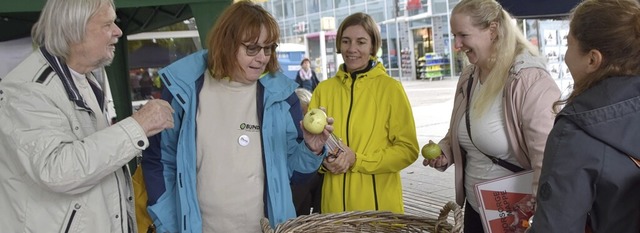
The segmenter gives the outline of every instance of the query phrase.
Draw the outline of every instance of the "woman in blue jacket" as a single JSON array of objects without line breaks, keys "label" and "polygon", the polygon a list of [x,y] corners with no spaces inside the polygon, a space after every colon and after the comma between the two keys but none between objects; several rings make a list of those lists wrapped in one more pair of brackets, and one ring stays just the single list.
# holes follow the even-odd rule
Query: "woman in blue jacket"
[{"label": "woman in blue jacket", "polygon": [[148,193],[148,211],[159,232],[261,232],[260,219],[266,216],[274,226],[296,216],[288,181],[294,170],[304,173],[314,172],[319,166],[325,154],[324,145],[333,128],[328,124],[322,134],[314,135],[302,129],[300,122],[302,117],[299,100],[294,92],[297,84],[279,72],[275,51],[279,34],[278,24],[264,8],[247,1],[242,1],[232,5],[224,11],[211,31],[207,42],[210,50],[195,53],[161,70],[160,74],[165,87],[163,98],[169,101],[174,109],[174,128],[150,139],[150,147],[144,153],[143,161],[144,177]]}]

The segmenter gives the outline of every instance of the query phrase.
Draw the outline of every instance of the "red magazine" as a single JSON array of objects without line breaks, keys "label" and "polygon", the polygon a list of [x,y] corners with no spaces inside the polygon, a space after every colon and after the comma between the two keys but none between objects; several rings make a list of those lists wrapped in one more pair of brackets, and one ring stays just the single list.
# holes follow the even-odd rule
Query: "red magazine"
[{"label": "red magazine", "polygon": [[529,170],[477,184],[475,187],[476,196],[480,205],[479,208],[485,233],[523,233],[529,226],[529,219],[533,214],[534,205],[532,195],[532,187],[533,171]]}]

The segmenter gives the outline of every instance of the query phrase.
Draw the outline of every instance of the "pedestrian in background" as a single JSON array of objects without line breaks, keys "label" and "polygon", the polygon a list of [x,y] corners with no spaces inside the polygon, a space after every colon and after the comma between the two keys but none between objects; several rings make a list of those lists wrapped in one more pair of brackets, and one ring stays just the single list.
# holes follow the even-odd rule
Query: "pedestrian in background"
[{"label": "pedestrian in background", "polygon": [[115,7],[113,0],[47,0],[32,31],[33,42],[38,48],[4,78],[0,84],[0,188],[0,224],[2,232],[118,232],[123,233],[136,232],[131,183],[131,177],[127,163],[138,156],[149,144],[147,138],[167,128],[173,127],[172,109],[166,101],[158,100],[151,101],[131,116],[111,125],[107,118],[105,96],[98,77],[107,78],[103,68],[112,62],[117,42],[123,31],[116,25]]},{"label": "pedestrian in background", "polygon": [[150,139],[151,147],[145,151],[142,166],[148,198],[148,210],[158,232],[235,232],[262,232],[260,221],[264,216],[269,219],[272,227],[296,216],[291,194],[290,179],[294,171],[308,173],[317,171],[325,154],[324,145],[332,130],[332,117],[322,134],[313,135],[301,127],[302,113],[299,100],[294,91],[298,85],[279,71],[279,66],[275,53],[280,30],[277,21],[259,5],[248,1],[238,1],[224,10],[209,33],[206,43],[209,50],[197,52],[170,65],[159,72],[165,88],[162,98],[170,102],[176,111],[173,116],[177,126]]},{"label": "pedestrian in background", "polygon": [[298,83],[300,88],[304,88],[312,93],[316,87],[319,82],[319,81],[315,72],[311,68],[311,63],[309,59],[308,58],[304,58],[301,63],[301,68],[297,73],[295,81]]},{"label": "pedestrian in background", "polygon": [[548,134],[552,127],[554,115],[552,105],[560,96],[559,89],[547,71],[543,56],[539,56],[537,50],[525,38],[509,14],[494,0],[462,0],[453,9],[450,23],[455,40],[455,48],[464,52],[471,64],[464,69],[458,81],[448,133],[439,143],[443,153],[435,159],[422,161],[424,165],[434,167],[442,171],[455,163],[456,204],[464,205],[464,233],[484,232],[479,212],[479,204],[476,198],[474,188],[476,184],[512,174],[524,170],[533,170],[532,190],[537,190],[538,179],[540,172],[545,144]]},{"label": "pedestrian in background", "polygon": [[337,48],[344,61],[335,76],[320,83],[314,91],[309,108],[325,107],[327,114],[335,118],[335,135],[342,140],[345,151],[337,155],[335,160],[328,158],[323,161],[324,178],[322,192],[321,209],[323,213],[332,213],[359,210],[368,210],[391,211],[397,213],[404,213],[400,171],[416,161],[418,154],[418,145],[415,126],[411,106],[401,83],[389,76],[375,55],[381,45],[381,37],[377,25],[370,15],[363,13],[355,13],[344,19],[337,32]]},{"label": "pedestrian in background", "polygon": [[558,102],[557,105],[567,104],[558,114],[546,145],[538,196],[537,207],[530,232],[549,232],[580,233],[591,230],[597,233],[640,233],[640,165],[640,105],[640,30],[640,4],[634,0],[585,0],[572,10],[565,61],[574,81],[574,88],[568,99]]}]

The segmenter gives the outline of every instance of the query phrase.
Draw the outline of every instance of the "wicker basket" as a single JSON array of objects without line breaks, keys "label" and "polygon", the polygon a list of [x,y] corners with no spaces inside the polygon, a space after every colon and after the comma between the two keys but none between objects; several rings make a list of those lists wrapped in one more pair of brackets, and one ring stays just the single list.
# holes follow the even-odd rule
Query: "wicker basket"
[{"label": "wicker basket", "polygon": [[[424,217],[420,217],[408,215],[396,214],[390,212],[370,211],[354,211],[341,213],[323,214],[314,214],[302,216],[287,221],[277,226],[275,230],[271,228],[268,219],[264,218],[260,221],[264,233],[290,233],[301,232],[330,233],[342,232],[349,233],[376,232],[385,233],[396,232],[400,233],[419,232],[444,233],[458,233],[462,232],[462,212],[460,207],[454,202],[448,202],[441,211],[439,216],[436,220]],[[453,211],[454,221],[453,226],[447,222],[447,218],[450,211]]]}]

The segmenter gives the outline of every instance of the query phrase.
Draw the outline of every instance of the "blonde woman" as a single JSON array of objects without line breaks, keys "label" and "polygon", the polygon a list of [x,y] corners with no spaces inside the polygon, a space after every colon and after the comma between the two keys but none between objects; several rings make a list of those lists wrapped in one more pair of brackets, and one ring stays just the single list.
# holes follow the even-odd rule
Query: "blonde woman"
[{"label": "blonde woman", "polygon": [[435,159],[422,161],[424,165],[443,170],[456,163],[455,172],[456,202],[460,205],[465,204],[464,233],[483,232],[483,228],[478,211],[478,202],[475,197],[474,184],[505,176],[519,171],[533,169],[535,175],[531,190],[536,190],[547,136],[553,124],[554,115],[552,105],[560,96],[560,90],[546,70],[544,60],[527,40],[512,21],[512,17],[494,0],[461,0],[453,10],[450,24],[455,40],[455,48],[464,52],[471,64],[464,69],[459,79],[448,134],[439,142],[443,154]]}]

